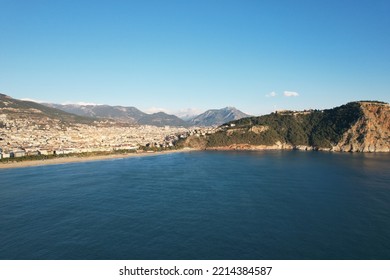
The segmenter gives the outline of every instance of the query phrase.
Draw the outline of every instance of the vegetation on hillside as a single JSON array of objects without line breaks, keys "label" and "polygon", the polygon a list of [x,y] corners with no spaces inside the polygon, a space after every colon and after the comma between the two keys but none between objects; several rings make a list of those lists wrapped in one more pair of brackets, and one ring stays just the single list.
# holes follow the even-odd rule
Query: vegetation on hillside
[{"label": "vegetation on hillside", "polygon": [[[359,103],[353,102],[336,108],[322,111],[316,110],[304,113],[294,112],[273,113],[265,116],[244,118],[227,124],[227,128],[208,137],[207,147],[227,146],[234,144],[269,145],[273,145],[278,141],[295,145],[303,145],[316,147],[329,148],[339,142],[343,135],[363,114]],[[263,130],[257,133],[251,128],[259,126]]]}]

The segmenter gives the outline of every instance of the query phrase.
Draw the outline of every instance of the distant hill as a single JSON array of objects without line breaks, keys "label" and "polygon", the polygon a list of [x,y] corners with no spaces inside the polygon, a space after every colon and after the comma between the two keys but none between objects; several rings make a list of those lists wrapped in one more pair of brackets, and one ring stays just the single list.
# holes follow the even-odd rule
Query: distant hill
[{"label": "distant hill", "polygon": [[297,112],[293,111],[281,111],[264,116],[244,118],[220,127],[219,131],[202,139],[203,143],[199,143],[199,139],[186,139],[184,145],[191,145],[191,141],[207,149],[231,149],[235,150],[278,149],[321,150],[356,152],[390,152],[390,104],[376,101],[361,101],[353,102],[328,110],[313,110]]},{"label": "distant hill", "polygon": [[62,110],[63,111],[81,116],[97,118],[111,119],[123,121],[135,124],[138,123],[138,120],[148,115],[134,107],[113,106],[105,105],[86,105],[68,104],[64,105],[60,104],[48,104],[44,104],[44,105]]},{"label": "distant hill", "polygon": [[41,104],[29,101],[24,101],[13,98],[3,94],[0,94],[0,115],[5,114],[8,120],[17,121],[21,121],[25,120],[31,123],[31,125],[42,123],[43,120],[47,121],[47,123],[66,124],[80,123],[85,124],[92,124],[96,119],[81,116],[65,112],[61,110],[54,108],[50,108]]},{"label": "distant hill", "polygon": [[225,107],[227,108],[209,110],[195,117],[194,117],[188,121],[191,125],[196,126],[217,126],[232,121],[247,117],[249,117],[250,116],[246,114],[233,107]]}]

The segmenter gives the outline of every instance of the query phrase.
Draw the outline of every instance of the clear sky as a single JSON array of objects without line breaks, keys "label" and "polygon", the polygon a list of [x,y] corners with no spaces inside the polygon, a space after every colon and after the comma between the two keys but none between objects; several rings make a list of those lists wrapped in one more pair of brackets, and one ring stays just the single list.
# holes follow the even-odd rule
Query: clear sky
[{"label": "clear sky", "polygon": [[102,104],[133,106],[150,111],[160,108],[172,113],[191,108],[195,111],[233,106],[247,113],[259,115],[278,109],[330,108],[355,100],[373,100],[390,101],[390,0],[347,1],[339,0],[320,1],[182,0],[84,1],[0,0],[0,91],[15,98],[27,98],[58,103],[83,102]]}]

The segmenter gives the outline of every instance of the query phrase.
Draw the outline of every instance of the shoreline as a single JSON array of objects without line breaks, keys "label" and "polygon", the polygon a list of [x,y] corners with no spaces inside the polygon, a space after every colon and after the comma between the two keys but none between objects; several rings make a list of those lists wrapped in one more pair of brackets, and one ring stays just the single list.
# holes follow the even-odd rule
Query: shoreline
[{"label": "shoreline", "polygon": [[273,145],[269,146],[265,145],[232,145],[228,146],[211,147],[203,149],[195,148],[185,148],[178,150],[169,150],[157,152],[146,152],[134,153],[118,154],[98,155],[82,157],[76,155],[67,157],[44,159],[40,160],[38,159],[34,159],[17,162],[10,162],[0,163],[0,169],[8,169],[28,167],[63,164],[88,162],[93,161],[102,161],[114,159],[120,159],[136,157],[140,157],[164,155],[176,153],[192,152],[197,151],[267,151],[286,150],[293,151],[291,150],[306,151],[333,152],[340,153],[387,153],[387,151],[363,152],[365,151],[348,151],[325,149],[315,149],[312,147],[306,146],[302,146],[299,148],[288,145],[281,146],[277,145]]},{"label": "shoreline", "polygon": [[157,152],[144,152],[140,153],[120,154],[100,155],[83,157],[73,156],[57,158],[46,159],[40,160],[28,160],[17,162],[12,162],[0,163],[0,169],[8,169],[19,168],[40,166],[53,165],[65,164],[72,163],[78,163],[94,161],[102,161],[114,159],[122,159],[126,158],[139,157],[154,156],[171,154],[176,153],[190,152],[199,150],[195,149],[191,149],[187,148],[187,149],[176,150],[172,150]]}]

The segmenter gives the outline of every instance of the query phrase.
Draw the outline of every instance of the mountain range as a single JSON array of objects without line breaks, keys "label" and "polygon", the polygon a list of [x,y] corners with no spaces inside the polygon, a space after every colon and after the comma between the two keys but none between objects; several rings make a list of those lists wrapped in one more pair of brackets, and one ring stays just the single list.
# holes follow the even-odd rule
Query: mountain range
[{"label": "mountain range", "polygon": [[92,124],[96,119],[91,118],[77,115],[66,112],[40,104],[35,102],[19,100],[6,95],[0,93],[0,117],[3,116],[0,120],[5,119],[11,120],[17,122],[25,121],[31,123],[31,125],[42,124],[49,125],[68,125],[76,123],[87,124]]},{"label": "mountain range", "polygon": [[89,105],[67,104],[68,105],[46,103],[43,105],[54,108],[73,114],[85,117],[104,119],[111,119],[123,122],[127,122],[133,124],[163,126],[181,126],[185,127],[192,126],[218,126],[231,121],[250,116],[233,107],[228,107],[220,109],[215,109],[209,110],[197,116],[194,116],[185,120],[173,115],[161,112],[150,114],[145,113],[134,107],[115,106],[103,105]]},{"label": "mountain range", "polygon": [[232,107],[228,107],[217,110],[209,110],[197,116],[184,120],[174,115],[161,112],[150,114],[143,112],[135,107],[100,105],[89,105],[67,104],[67,105],[47,103],[40,103],[29,101],[16,99],[0,93],[0,108],[9,118],[18,119],[28,119],[39,121],[45,120],[52,122],[67,124],[78,123],[92,124],[93,122],[105,120],[111,120],[120,123],[136,125],[173,126],[179,127],[202,126],[218,126],[225,123],[245,117],[250,116]]}]

